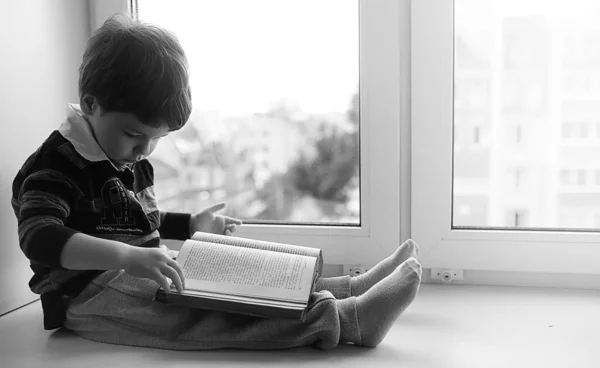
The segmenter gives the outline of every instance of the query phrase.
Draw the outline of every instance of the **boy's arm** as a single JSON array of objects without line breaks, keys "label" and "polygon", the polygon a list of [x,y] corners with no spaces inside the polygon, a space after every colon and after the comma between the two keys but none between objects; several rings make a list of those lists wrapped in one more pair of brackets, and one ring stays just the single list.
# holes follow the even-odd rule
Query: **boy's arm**
[{"label": "boy's arm", "polygon": [[115,241],[93,237],[71,229],[64,225],[79,192],[78,188],[64,175],[54,170],[43,170],[29,175],[22,182],[19,188],[15,188],[13,204],[18,220],[19,243],[24,254],[30,259],[52,268],[90,270],[124,269],[133,276],[153,279],[168,292],[169,286],[165,276],[172,280],[180,291],[183,285],[183,273],[178,264],[169,257],[166,248],[141,248]]},{"label": "boy's arm", "polygon": [[12,203],[18,222],[18,228],[19,242],[21,249],[27,258],[36,262],[52,268],[63,268],[60,259],[64,245],[77,231],[63,226],[70,213],[70,209],[75,202],[78,190],[66,176],[55,170],[46,169],[32,173],[25,177],[20,172],[14,182]]},{"label": "boy's arm", "polygon": [[159,214],[160,218],[160,225],[158,230],[162,239],[188,240],[190,236],[190,222],[191,214],[187,213],[165,212],[160,210]]},{"label": "boy's arm", "polygon": [[99,238],[78,232],[72,235],[64,245],[60,258],[60,263],[63,268],[75,270],[108,270],[121,269],[125,268],[125,261],[129,253],[133,247],[127,244],[121,242]]},{"label": "boy's arm", "polygon": [[[19,237],[21,248],[28,258],[52,268],[80,269],[91,270],[119,269],[128,244],[97,238],[83,234],[64,225],[77,198],[78,188],[64,175],[57,171],[48,169],[32,173],[24,179],[16,199]],[[87,250],[84,243],[89,244],[89,248],[96,248]]]},{"label": "boy's arm", "polygon": [[78,270],[104,270],[123,269],[132,276],[151,279],[155,281],[168,293],[170,288],[167,277],[175,283],[177,290],[181,291],[184,286],[184,276],[183,271],[177,262],[171,258],[166,247],[156,248],[149,248],[135,247],[121,242],[98,238],[81,233],[75,233],[64,246],[61,257],[61,264],[64,268]]}]

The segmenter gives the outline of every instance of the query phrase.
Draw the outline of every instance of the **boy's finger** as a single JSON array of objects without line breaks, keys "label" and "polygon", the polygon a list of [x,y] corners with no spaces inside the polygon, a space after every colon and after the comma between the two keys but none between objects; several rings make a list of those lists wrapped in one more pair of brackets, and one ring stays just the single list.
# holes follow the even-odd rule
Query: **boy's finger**
[{"label": "boy's finger", "polygon": [[161,286],[165,293],[170,293],[170,286],[168,281],[165,276],[161,273],[159,272],[155,272],[153,280],[155,281]]},{"label": "boy's finger", "polygon": [[178,291],[182,291],[183,289],[182,281],[178,273],[174,268],[171,267],[167,267],[162,271],[165,276],[172,280],[175,285],[175,286]]},{"label": "boy's finger", "polygon": [[229,226],[229,224],[242,225],[242,220],[241,220],[227,216],[225,216],[225,221]]},{"label": "boy's finger", "polygon": [[202,212],[216,212],[221,210],[225,208],[226,207],[226,203],[222,202],[220,203],[218,203],[203,210]]},{"label": "boy's finger", "polygon": [[173,250],[168,250],[167,252],[170,258],[174,260],[178,257],[179,251]]},{"label": "boy's finger", "polygon": [[180,280],[181,280],[181,284],[182,288],[185,288],[185,276],[183,271],[181,267],[177,261],[171,260],[168,263],[167,261],[168,266],[175,270],[178,275]]}]

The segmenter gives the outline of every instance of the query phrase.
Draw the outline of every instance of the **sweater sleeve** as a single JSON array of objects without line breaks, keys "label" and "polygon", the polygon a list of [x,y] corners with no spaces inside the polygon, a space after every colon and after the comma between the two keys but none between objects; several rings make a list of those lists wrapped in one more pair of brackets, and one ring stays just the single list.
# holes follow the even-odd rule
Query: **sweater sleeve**
[{"label": "sweater sleeve", "polygon": [[159,231],[161,238],[166,239],[185,240],[190,238],[190,222],[191,214],[187,213],[166,212],[160,211],[160,222]]},{"label": "sweater sleeve", "polygon": [[47,169],[32,173],[24,178],[21,185],[13,199],[13,205],[18,222],[18,233],[20,246],[23,252],[29,259],[52,268],[64,269],[60,263],[61,253],[66,243],[77,231],[64,226],[75,198],[76,189],[69,179],[59,172],[54,170]]}]

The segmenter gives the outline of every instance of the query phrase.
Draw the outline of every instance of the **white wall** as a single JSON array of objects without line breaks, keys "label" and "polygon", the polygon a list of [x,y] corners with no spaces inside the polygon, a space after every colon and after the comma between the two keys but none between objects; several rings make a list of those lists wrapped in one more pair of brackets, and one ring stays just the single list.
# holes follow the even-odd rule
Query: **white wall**
[{"label": "white wall", "polygon": [[2,129],[0,138],[0,314],[36,298],[30,291],[27,284],[32,274],[28,262],[22,254],[18,244],[16,221],[10,205],[12,180],[24,161],[60,123],[65,115],[67,102],[77,102],[77,78],[79,65],[89,33],[88,2],[79,0],[0,0],[0,122]]}]

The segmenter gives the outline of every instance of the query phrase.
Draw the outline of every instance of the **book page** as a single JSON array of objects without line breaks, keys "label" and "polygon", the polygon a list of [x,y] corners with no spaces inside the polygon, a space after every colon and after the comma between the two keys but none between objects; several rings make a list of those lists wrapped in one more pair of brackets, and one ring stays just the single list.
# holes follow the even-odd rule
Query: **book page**
[{"label": "book page", "polygon": [[321,254],[321,250],[317,248],[307,247],[273,242],[230,236],[219,235],[210,233],[196,232],[191,239],[196,240],[214,243],[234,245],[240,247],[259,249],[262,249],[277,252],[310,256],[318,258]]},{"label": "book page", "polygon": [[186,279],[186,290],[195,290],[216,292],[241,296],[261,297],[284,301],[291,300],[307,300],[309,295],[316,264],[316,259],[312,257],[285,253],[272,252],[251,248],[227,246],[205,242],[188,240],[181,249],[178,259],[183,268]]}]

